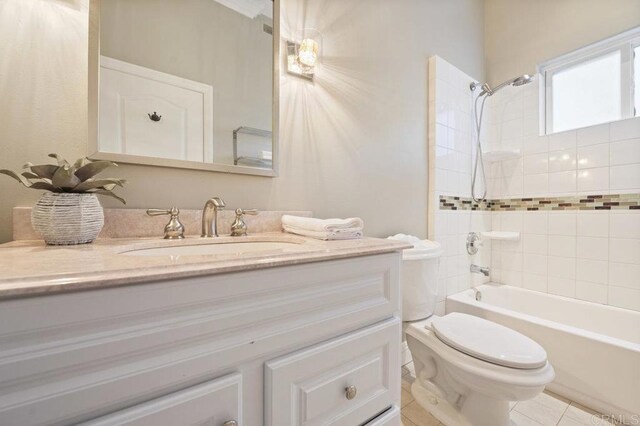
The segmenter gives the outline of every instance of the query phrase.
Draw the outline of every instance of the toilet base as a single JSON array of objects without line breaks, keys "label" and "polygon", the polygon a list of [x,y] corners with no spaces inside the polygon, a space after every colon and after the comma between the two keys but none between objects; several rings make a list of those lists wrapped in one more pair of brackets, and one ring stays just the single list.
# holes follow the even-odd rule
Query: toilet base
[{"label": "toilet base", "polygon": [[473,426],[473,425],[467,418],[445,399],[422,387],[416,379],[411,386],[411,392],[416,402],[435,417],[443,424],[448,425]]},{"label": "toilet base", "polygon": [[467,396],[459,410],[445,399],[426,389],[416,380],[411,387],[411,392],[414,398],[423,408],[429,412],[441,422],[447,425],[474,426],[509,426],[512,424],[509,416],[509,402],[507,401],[490,398],[483,395],[474,393]]}]

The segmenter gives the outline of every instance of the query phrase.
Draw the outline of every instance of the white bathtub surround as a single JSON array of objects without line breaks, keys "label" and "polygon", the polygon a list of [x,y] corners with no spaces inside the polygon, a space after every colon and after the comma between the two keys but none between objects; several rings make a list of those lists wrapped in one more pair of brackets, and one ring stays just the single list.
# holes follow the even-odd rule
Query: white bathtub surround
[{"label": "white bathtub surround", "polygon": [[[440,268],[439,284],[441,299],[436,314],[442,314],[444,310],[444,296],[469,288],[474,283],[481,283],[487,281],[486,277],[468,272],[472,262],[487,267],[490,263],[490,250],[481,250],[476,256],[469,256],[465,249],[465,242],[469,231],[479,232],[491,230],[490,212],[465,210],[442,210],[438,208],[441,196],[470,197],[471,174],[473,145],[473,127],[472,94],[469,88],[469,82],[476,80],[438,56],[431,56],[429,60],[429,111],[428,118],[429,140],[429,203],[428,207],[429,239],[437,241],[442,245],[443,251]],[[485,247],[491,247],[490,241],[485,241]]]},{"label": "white bathtub surround", "polygon": [[551,390],[605,414],[613,414],[617,420],[623,415],[629,421],[640,412],[640,399],[637,392],[637,385],[640,381],[640,371],[637,367],[640,363],[640,313],[629,310],[600,305],[505,285],[483,285],[477,288],[482,294],[481,302],[476,301],[474,292],[470,290],[447,297],[447,312],[462,312],[478,316],[498,323],[529,336],[544,347],[556,372],[556,380],[546,387]]},{"label": "white bathtub surround", "polygon": [[[493,281],[543,292],[640,311],[640,210],[613,210],[585,211],[576,209],[567,211],[492,212],[492,230],[522,232],[522,242],[493,242],[491,260]],[[516,149],[524,153],[522,158],[491,163],[487,169],[490,173],[490,198],[575,197],[590,195],[640,193],[640,117],[539,137],[538,118],[538,80],[531,84],[517,88],[509,87],[493,96],[487,101],[490,108],[487,117],[490,127],[486,146],[492,150]]]}]

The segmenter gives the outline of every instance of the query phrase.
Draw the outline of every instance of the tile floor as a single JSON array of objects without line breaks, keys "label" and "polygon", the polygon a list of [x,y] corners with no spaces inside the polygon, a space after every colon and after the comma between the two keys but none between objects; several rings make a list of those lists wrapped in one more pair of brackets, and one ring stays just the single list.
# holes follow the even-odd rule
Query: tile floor
[{"label": "tile floor", "polygon": [[[511,413],[512,424],[519,426],[590,426],[611,425],[615,424],[603,419],[595,412],[574,402],[553,393],[546,391],[534,399],[517,403],[512,406]],[[401,405],[402,421],[404,426],[445,426],[417,403],[413,398],[410,391],[410,387],[415,377],[413,362],[402,367],[402,384]]]}]

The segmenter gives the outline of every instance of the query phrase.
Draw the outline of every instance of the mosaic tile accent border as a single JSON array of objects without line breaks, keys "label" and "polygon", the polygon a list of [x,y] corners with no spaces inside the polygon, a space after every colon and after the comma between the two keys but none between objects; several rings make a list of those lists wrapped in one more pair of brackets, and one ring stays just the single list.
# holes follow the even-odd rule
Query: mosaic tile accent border
[{"label": "mosaic tile accent border", "polygon": [[640,210],[640,192],[630,194],[607,194],[580,196],[556,197],[519,198],[503,199],[489,199],[478,204],[470,198],[450,196],[440,196],[439,210],[470,210],[493,211],[547,211],[570,210]]}]

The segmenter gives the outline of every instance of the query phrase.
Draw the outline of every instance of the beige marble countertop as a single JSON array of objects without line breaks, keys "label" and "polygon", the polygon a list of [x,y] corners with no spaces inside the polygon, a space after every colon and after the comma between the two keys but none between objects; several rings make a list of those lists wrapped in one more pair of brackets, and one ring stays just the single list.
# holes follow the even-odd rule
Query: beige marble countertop
[{"label": "beige marble countertop", "polygon": [[[207,239],[193,236],[180,240],[165,240],[158,238],[126,238],[100,239],[91,244],[72,246],[46,246],[42,241],[24,240],[0,245],[0,298],[12,298],[100,288],[172,279],[200,276],[338,259],[398,251],[408,247],[405,243],[383,239],[368,238],[340,241],[321,241],[279,232],[270,232],[241,237],[222,237]],[[165,255],[143,256],[133,256],[125,253],[135,250],[163,247],[208,244],[238,243],[239,241],[252,242],[264,242],[268,241],[295,243],[288,248],[241,254],[227,254],[176,256]]]}]

